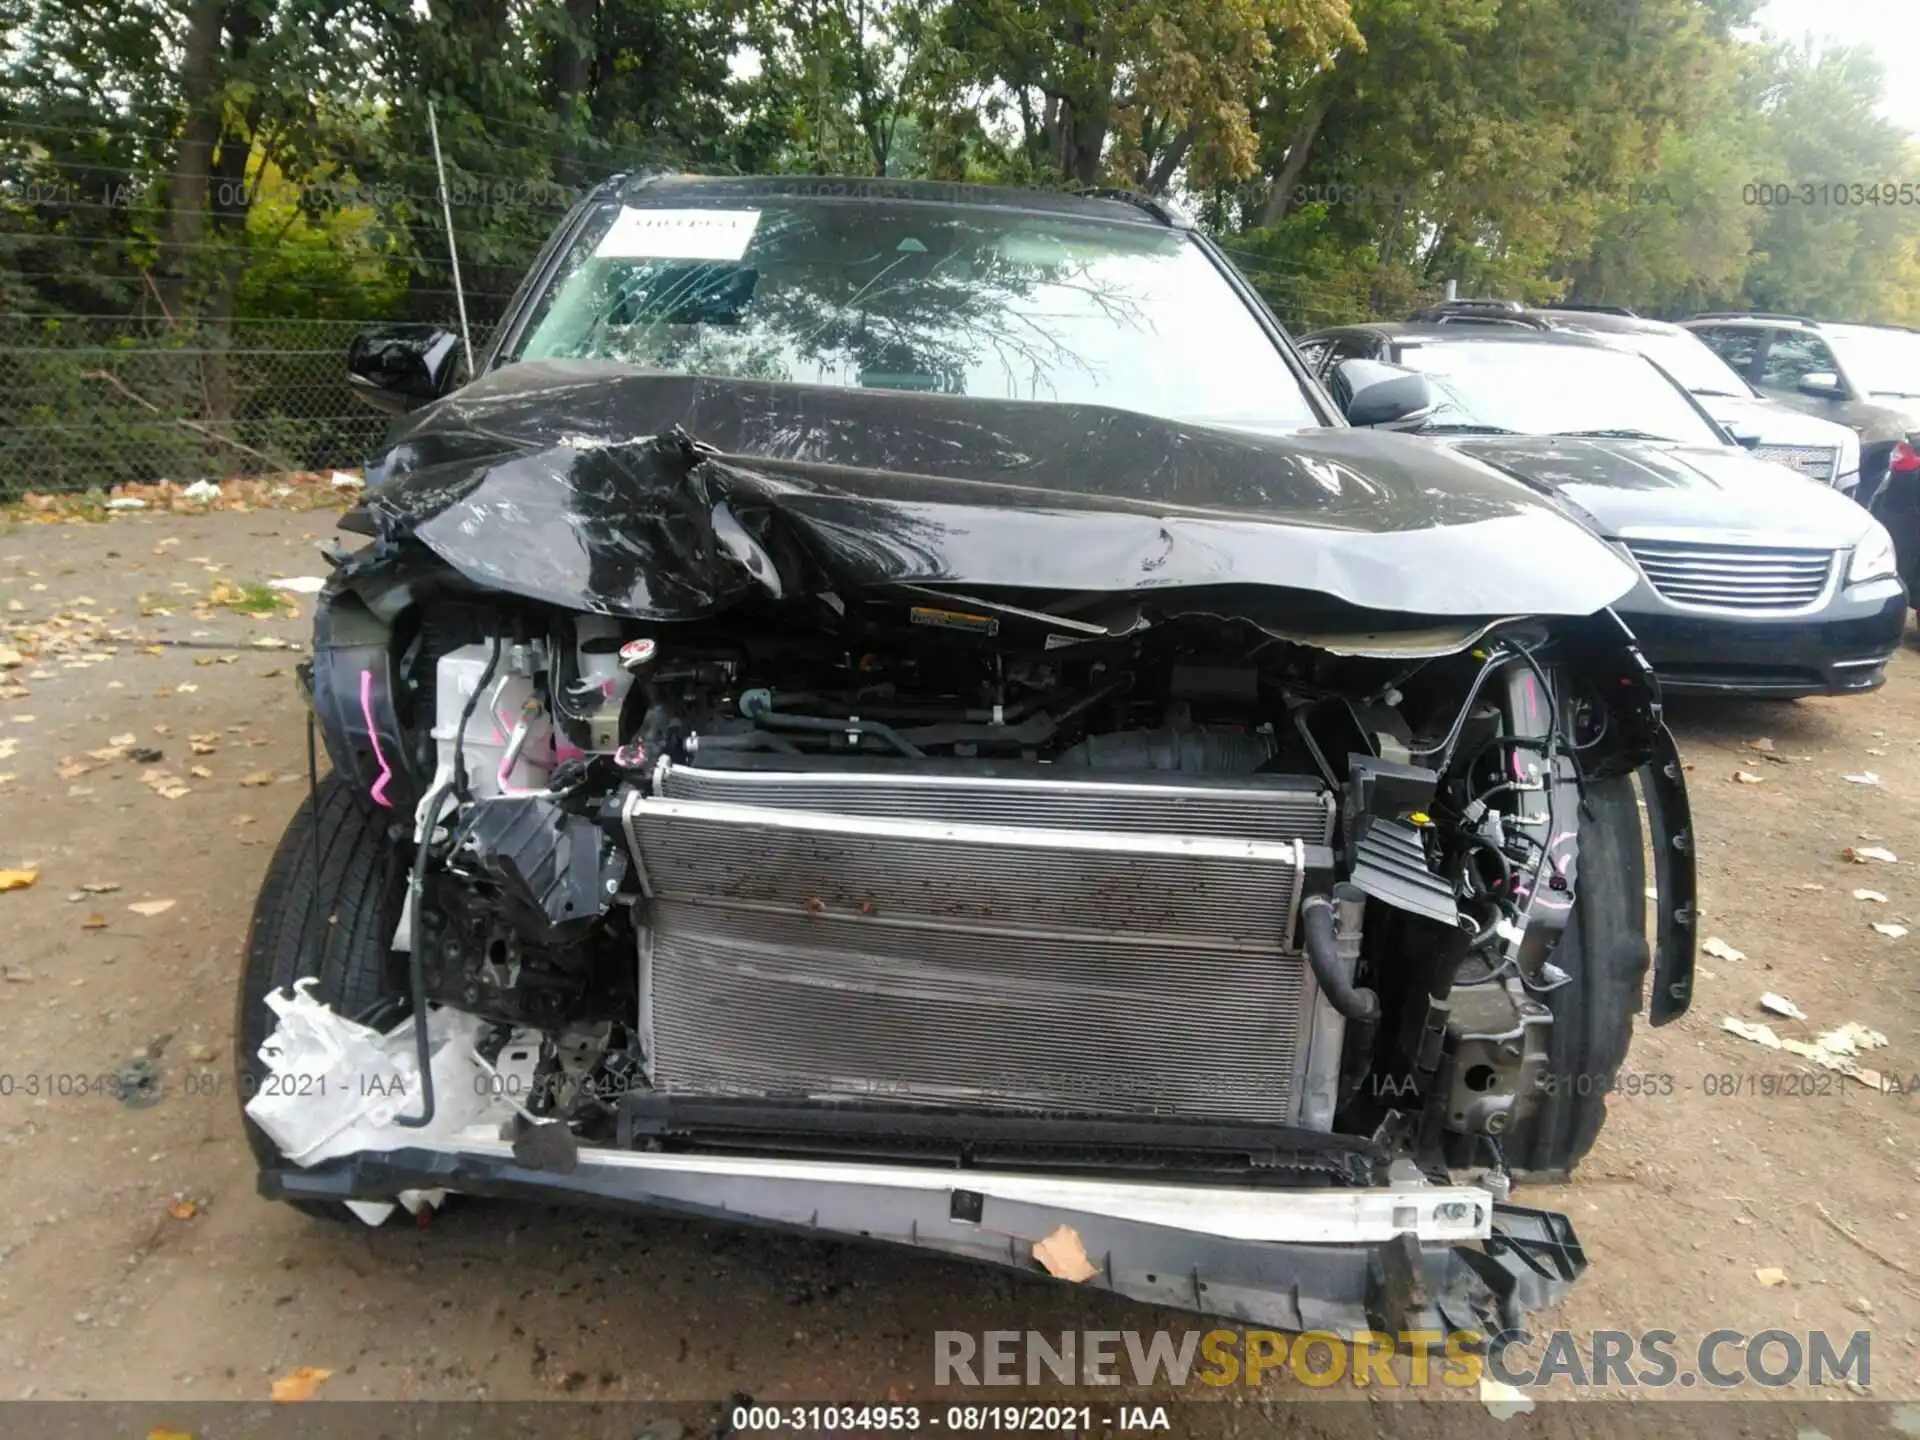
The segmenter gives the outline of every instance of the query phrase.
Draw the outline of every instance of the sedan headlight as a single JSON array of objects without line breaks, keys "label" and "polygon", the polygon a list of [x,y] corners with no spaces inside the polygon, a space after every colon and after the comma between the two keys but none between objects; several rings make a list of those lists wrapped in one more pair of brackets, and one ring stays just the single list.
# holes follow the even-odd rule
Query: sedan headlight
[{"label": "sedan headlight", "polygon": [[1884,526],[1876,520],[1869,520],[1868,528],[1855,546],[1847,575],[1847,583],[1851,585],[1898,574],[1898,564],[1893,540]]}]

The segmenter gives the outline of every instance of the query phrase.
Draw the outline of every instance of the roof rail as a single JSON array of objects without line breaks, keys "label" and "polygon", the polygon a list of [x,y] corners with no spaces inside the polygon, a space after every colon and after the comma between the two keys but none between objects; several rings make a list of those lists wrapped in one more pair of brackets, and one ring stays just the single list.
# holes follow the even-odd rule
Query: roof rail
[{"label": "roof rail", "polygon": [[1757,320],[1789,322],[1816,328],[1821,322],[1810,317],[1776,312],[1724,310],[1700,312],[1689,317],[1690,320],[1716,319],[1721,320]]},{"label": "roof rail", "polygon": [[1456,324],[1484,324],[1545,331],[1555,328],[1550,322],[1539,315],[1526,312],[1514,302],[1466,302],[1454,301],[1416,311],[1409,318],[1410,322],[1439,325]]},{"label": "roof rail", "polygon": [[1477,297],[1461,297],[1445,300],[1426,308],[1433,313],[1465,313],[1476,312],[1519,313],[1526,308],[1518,300]]},{"label": "roof rail", "polygon": [[1612,305],[1575,303],[1571,302],[1556,302],[1539,308],[1548,311],[1558,311],[1578,313],[1606,314],[1629,318],[1642,318],[1639,312],[1629,307]]},{"label": "roof rail", "polygon": [[1162,223],[1177,229],[1194,229],[1193,221],[1183,210],[1165,199],[1145,194],[1136,190],[1118,187],[1097,187],[1068,192],[1088,198],[1107,199],[1129,204],[1144,211]]}]

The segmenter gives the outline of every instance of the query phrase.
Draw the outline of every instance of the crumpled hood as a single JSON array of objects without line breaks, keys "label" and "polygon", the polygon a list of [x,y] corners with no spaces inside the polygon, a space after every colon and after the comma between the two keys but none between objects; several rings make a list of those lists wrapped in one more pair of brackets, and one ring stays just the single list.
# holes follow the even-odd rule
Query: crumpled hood
[{"label": "crumpled hood", "polygon": [[1855,545],[1868,528],[1868,516],[1856,503],[1831,488],[1731,447],[1689,447],[1633,440],[1516,436],[1471,436],[1454,442],[1459,449],[1551,490],[1591,515],[1611,539],[1682,529],[1708,531],[1721,543],[1753,542],[1840,547]]},{"label": "crumpled hood", "polygon": [[1113,592],[1204,586],[1262,586],[1314,591],[1366,609],[1441,617],[1591,614],[1630,590],[1634,575],[1602,542],[1551,502],[1481,463],[1421,439],[1337,428],[1272,435],[1184,424],[1107,408],[652,374],[600,362],[534,362],[499,370],[404,421],[370,471],[367,500],[352,524],[389,540],[415,538],[476,584],[571,607],[662,620],[709,614],[753,590],[838,589],[902,582]]}]

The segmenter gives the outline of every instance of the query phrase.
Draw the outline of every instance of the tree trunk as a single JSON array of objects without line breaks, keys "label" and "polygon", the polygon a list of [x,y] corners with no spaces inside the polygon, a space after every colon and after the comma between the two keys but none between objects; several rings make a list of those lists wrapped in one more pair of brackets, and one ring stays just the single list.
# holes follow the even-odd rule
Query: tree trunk
[{"label": "tree trunk", "polygon": [[1284,162],[1270,189],[1260,222],[1263,227],[1276,225],[1284,219],[1290,207],[1291,193],[1307,165],[1314,141],[1331,104],[1331,96],[1323,89],[1310,102],[1290,141]]},{"label": "tree trunk", "polygon": [[169,311],[178,316],[183,310],[200,242],[204,240],[211,169],[222,121],[219,99],[225,0],[193,0],[188,12],[188,27],[182,53],[181,85],[186,114],[169,190],[166,232],[170,248],[163,291]]},{"label": "tree trunk", "polygon": [[1091,187],[1098,182],[1108,126],[1106,118],[1082,116],[1073,106],[1066,108],[1069,124],[1065,128],[1068,132],[1064,158],[1063,171],[1066,177],[1080,185]]},{"label": "tree trunk", "polygon": [[563,184],[572,185],[581,180],[577,137],[580,131],[579,100],[589,95],[592,82],[598,0],[565,0],[566,33],[556,46],[553,76],[554,93],[553,116],[560,135],[555,157],[556,178]]},{"label": "tree trunk", "polygon": [[1181,130],[1172,140],[1146,179],[1146,190],[1148,194],[1156,196],[1164,195],[1190,150],[1195,139],[1193,127],[1189,125]]}]

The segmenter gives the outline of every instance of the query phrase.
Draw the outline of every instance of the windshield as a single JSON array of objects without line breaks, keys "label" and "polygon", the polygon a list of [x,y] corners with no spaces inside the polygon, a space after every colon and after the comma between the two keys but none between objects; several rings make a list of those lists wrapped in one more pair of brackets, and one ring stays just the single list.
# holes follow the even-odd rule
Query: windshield
[{"label": "windshield", "polygon": [[1854,386],[1868,394],[1899,398],[1920,397],[1920,333],[1837,325],[1821,327]]},{"label": "windshield", "polygon": [[1194,423],[1278,431],[1322,424],[1272,338],[1204,251],[1185,234],[1163,228],[953,204],[767,197],[742,209],[607,206],[591,222],[539,302],[515,359],[594,358],[669,372],[1018,400],[1098,404]]},{"label": "windshield", "polygon": [[1752,390],[1729,365],[1704,343],[1690,333],[1640,332],[1609,332],[1598,337],[1651,359],[1684,387],[1695,394],[1751,398]]},{"label": "windshield", "polygon": [[1413,344],[1402,347],[1396,363],[1427,375],[1441,401],[1425,429],[1471,426],[1531,435],[1631,434],[1695,445],[1723,445],[1727,443],[1673,382],[1636,353],[1595,347],[1476,340]]}]

